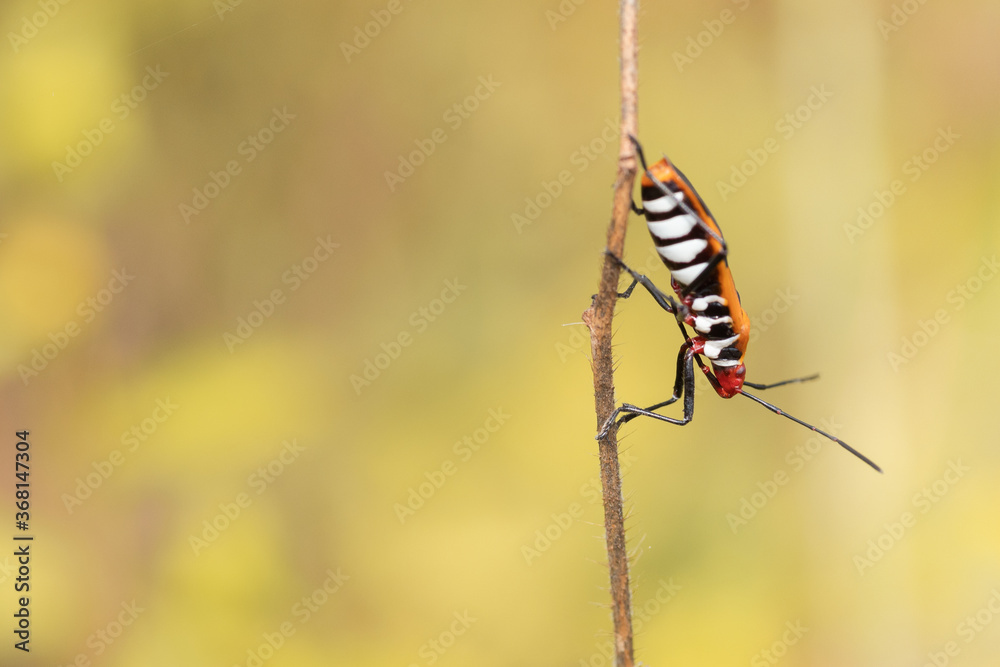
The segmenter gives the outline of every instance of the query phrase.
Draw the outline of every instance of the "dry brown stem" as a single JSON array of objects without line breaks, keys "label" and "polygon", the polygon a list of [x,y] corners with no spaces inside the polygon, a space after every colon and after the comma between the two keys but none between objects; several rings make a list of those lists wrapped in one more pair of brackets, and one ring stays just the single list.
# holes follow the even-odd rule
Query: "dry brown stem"
[{"label": "dry brown stem", "polygon": [[[617,428],[612,427],[599,443],[599,455],[603,493],[606,537],[611,589],[616,665],[620,667],[634,667],[628,561],[624,524],[623,499],[618,453]],[[607,237],[607,249],[619,258],[623,254],[626,229],[631,207],[633,185],[637,170],[635,151],[628,135],[637,136],[637,34],[638,0],[620,0],[621,121],[620,146],[612,218]],[[612,319],[617,296],[620,267],[610,256],[604,256],[599,290],[592,305],[582,316],[591,333],[597,424],[599,429],[615,410],[612,345]]]}]

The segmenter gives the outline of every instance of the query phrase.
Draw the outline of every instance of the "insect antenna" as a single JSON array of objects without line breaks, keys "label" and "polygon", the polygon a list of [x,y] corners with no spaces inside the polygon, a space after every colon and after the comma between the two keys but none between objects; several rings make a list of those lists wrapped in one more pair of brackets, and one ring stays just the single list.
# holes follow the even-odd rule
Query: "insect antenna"
[{"label": "insect antenna", "polygon": [[764,406],[764,407],[777,414],[785,417],[820,434],[837,443],[880,473],[884,472],[880,467],[864,455],[840,439],[821,430],[816,427],[801,420],[787,413],[775,406],[755,396],[740,390],[741,394]]},{"label": "insect antenna", "polygon": [[804,377],[791,379],[769,384],[759,384],[745,381],[743,385],[760,390],[764,390],[790,384],[811,381],[819,378],[819,374],[816,373],[812,375]]}]

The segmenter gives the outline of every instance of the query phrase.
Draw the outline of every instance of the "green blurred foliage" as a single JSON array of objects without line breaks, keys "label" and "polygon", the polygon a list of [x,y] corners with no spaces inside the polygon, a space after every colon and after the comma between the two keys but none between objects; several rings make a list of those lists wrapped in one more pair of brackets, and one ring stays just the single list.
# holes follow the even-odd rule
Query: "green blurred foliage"
[{"label": "green blurred foliage", "polygon": [[[0,557],[1,664],[190,665],[602,665],[610,631],[588,340],[579,318],[596,287],[617,159],[618,72],[616,3],[234,2],[62,4],[16,0],[0,10],[7,46],[0,60],[0,354],[3,363],[0,504],[13,522],[13,432],[32,430],[32,652],[11,649],[14,557]],[[700,381],[695,422],[683,429],[638,420],[622,430],[639,658],[646,664],[768,664],[763,649],[790,665],[921,665],[954,641],[962,665],[989,665],[1000,648],[1000,624],[986,605],[1000,585],[995,349],[1000,285],[990,267],[998,245],[1000,13],[995,3],[852,2],[829,4],[725,0],[713,3],[646,3],[640,19],[640,130],[648,155],[667,151],[700,190],[728,238],[734,275],[756,331],[748,356],[749,379],[764,382],[820,371],[821,382],[773,390],[768,398],[805,420],[825,423],[886,468],[881,477],[838,448],[746,401],[721,401]],[[617,307],[618,401],[652,403],[669,393],[679,336],[668,318],[643,293]],[[664,287],[669,280],[636,219],[626,257]]]}]

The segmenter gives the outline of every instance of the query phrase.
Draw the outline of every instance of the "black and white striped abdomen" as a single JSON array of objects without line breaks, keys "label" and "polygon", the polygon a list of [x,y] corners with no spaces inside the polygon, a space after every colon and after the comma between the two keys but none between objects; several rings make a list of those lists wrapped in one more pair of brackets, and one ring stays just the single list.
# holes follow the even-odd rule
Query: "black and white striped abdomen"
[{"label": "black and white striped abdomen", "polygon": [[686,210],[680,204],[685,195],[670,182],[662,184],[672,194],[666,194],[658,186],[643,186],[642,193],[647,225],[658,252],[669,269],[674,280],[683,285],[689,285],[706,267],[714,252],[707,233],[699,224],[695,214]]},{"label": "black and white striped abdomen", "polygon": [[717,366],[737,366],[743,353],[735,346],[740,337],[735,330],[731,311],[726,299],[716,294],[693,299],[690,306],[694,316],[693,328],[705,339],[705,355]]},{"label": "black and white striped abdomen", "polygon": [[[665,193],[659,186],[643,184],[642,195],[647,225],[657,250],[678,285],[688,287],[707,267],[709,262],[718,249],[690,204],[686,207],[681,205],[686,195],[674,182],[661,182],[670,194]],[[738,303],[730,304],[730,300],[722,296],[718,276],[713,276],[701,284],[686,302],[691,311],[691,317],[688,322],[704,341],[704,354],[717,366],[725,367],[738,365],[743,354],[737,345],[741,337],[735,327],[731,306],[735,305],[741,317],[743,312]],[[715,271],[723,270],[720,264]]]}]

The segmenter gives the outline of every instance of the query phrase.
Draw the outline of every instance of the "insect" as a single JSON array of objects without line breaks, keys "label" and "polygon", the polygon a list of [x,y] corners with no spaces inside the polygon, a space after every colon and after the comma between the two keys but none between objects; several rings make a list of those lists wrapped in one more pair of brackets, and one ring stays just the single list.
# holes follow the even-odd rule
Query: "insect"
[{"label": "insect", "polygon": [[[674,315],[684,339],[678,354],[675,383],[671,398],[646,408],[623,403],[604,424],[597,438],[603,438],[617,421],[618,427],[640,415],[679,425],[688,424],[693,419],[694,402],[695,362],[722,398],[743,395],[770,410],[818,433],[835,442],[879,472],[881,467],[840,439],[805,422],[745,391],[745,387],[761,390],[816,379],[816,375],[768,384],[758,384],[746,381],[745,358],[751,323],[742,307],[728,263],[728,249],[720,228],[705,203],[682,172],[665,157],[649,168],[637,138],[629,136],[637,150],[644,172],[642,183],[642,210],[632,203],[633,210],[644,217],[657,250],[671,274],[671,285],[677,299],[657,288],[646,276],[638,274],[617,257],[611,255],[633,278],[631,285],[619,297],[628,299],[637,284],[641,284],[664,310]],[[672,418],[655,412],[683,398],[683,418]],[[694,329],[697,335],[689,336],[685,325]],[[706,357],[713,368],[708,367],[702,357]]]}]

